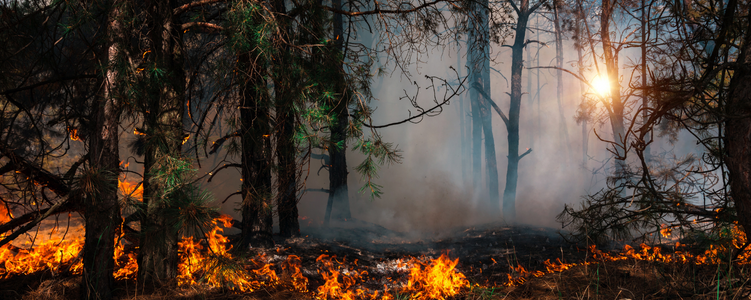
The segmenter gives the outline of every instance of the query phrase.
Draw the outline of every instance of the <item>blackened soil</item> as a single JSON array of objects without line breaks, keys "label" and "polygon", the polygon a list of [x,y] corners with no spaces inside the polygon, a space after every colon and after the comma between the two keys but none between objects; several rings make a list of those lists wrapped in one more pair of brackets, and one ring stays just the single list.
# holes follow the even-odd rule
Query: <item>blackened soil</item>
[{"label": "blackened soil", "polygon": [[294,254],[300,256],[304,266],[315,261],[321,254],[335,255],[339,258],[349,261],[358,260],[358,267],[373,269],[381,262],[409,257],[427,257],[436,258],[445,252],[453,259],[459,258],[458,269],[473,282],[493,286],[500,286],[509,281],[507,274],[518,275],[519,266],[530,272],[545,270],[545,261],[582,262],[586,254],[583,248],[567,243],[555,229],[530,226],[510,226],[497,223],[454,229],[422,236],[412,235],[391,231],[378,225],[359,221],[351,221],[346,223],[333,224],[328,228],[315,228],[302,232],[302,237],[286,239],[277,237],[277,247],[281,248],[285,254]]}]

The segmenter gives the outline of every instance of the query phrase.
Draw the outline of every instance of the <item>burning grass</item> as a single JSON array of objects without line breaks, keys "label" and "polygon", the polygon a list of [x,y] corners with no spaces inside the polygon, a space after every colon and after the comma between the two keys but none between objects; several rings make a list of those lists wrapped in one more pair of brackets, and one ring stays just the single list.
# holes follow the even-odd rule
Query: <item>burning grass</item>
[{"label": "burning grass", "polygon": [[[214,228],[202,239],[185,238],[180,244],[179,275],[174,282],[158,290],[140,294],[132,287],[137,269],[134,252],[126,250],[124,239],[119,237],[116,252],[117,269],[114,274],[121,284],[119,295],[124,299],[341,299],[635,299],[665,299],[680,298],[703,299],[739,299],[749,296],[749,267],[751,263],[749,251],[741,252],[731,264],[732,257],[745,242],[745,235],[736,230],[732,232],[732,239],[726,244],[716,244],[700,250],[678,243],[669,247],[642,244],[638,247],[625,246],[621,252],[602,251],[593,246],[579,250],[584,258],[572,264],[561,258],[545,260],[538,264],[523,263],[521,259],[500,255],[489,266],[475,262],[462,265],[462,261],[473,261],[468,257],[457,257],[445,252],[437,256],[396,254],[390,257],[349,246],[343,246],[335,253],[329,252],[330,246],[320,242],[316,248],[303,249],[290,244],[271,249],[256,249],[246,256],[236,256],[223,230],[231,225],[229,217],[223,216],[214,220]],[[24,276],[41,276],[32,290],[24,295],[6,296],[0,292],[0,298],[51,299],[73,299],[76,293],[75,275],[81,272],[80,256],[81,241],[48,241],[28,250],[7,245],[0,249],[0,273],[6,284]],[[300,242],[314,244],[314,240]]]}]

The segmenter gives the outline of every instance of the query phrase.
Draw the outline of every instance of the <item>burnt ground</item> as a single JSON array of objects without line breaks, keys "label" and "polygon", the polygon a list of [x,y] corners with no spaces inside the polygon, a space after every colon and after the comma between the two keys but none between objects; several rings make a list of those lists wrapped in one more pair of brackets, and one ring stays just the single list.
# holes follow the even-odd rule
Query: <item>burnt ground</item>
[{"label": "burnt ground", "polygon": [[531,272],[538,270],[545,271],[545,259],[554,262],[558,259],[567,263],[583,261],[586,255],[585,247],[578,247],[565,241],[557,229],[531,226],[510,226],[500,223],[493,223],[467,227],[461,227],[421,236],[392,231],[375,224],[358,221],[341,224],[334,224],[329,228],[310,228],[302,231],[302,237],[287,239],[277,238],[277,245],[287,254],[294,254],[300,256],[304,266],[322,254],[335,255],[348,261],[358,260],[358,265],[372,271],[381,263],[409,257],[423,257],[436,258],[445,253],[453,259],[459,259],[458,269],[473,283],[478,283],[488,286],[500,286],[509,281],[507,274],[515,274],[514,268],[522,267]]}]

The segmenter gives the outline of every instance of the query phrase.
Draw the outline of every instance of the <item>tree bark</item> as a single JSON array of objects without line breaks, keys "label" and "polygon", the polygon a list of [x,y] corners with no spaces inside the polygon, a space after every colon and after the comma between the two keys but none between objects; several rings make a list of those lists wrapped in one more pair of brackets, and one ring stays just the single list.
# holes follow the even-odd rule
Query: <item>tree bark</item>
[{"label": "tree bark", "polygon": [[[331,165],[329,169],[329,195],[325,220],[327,225],[330,218],[340,221],[351,219],[351,214],[349,202],[346,154],[347,147],[346,142],[346,129],[349,124],[349,114],[348,107],[351,100],[351,95],[347,90],[348,88],[344,82],[345,80],[341,70],[343,62],[338,59],[334,59],[334,63],[331,71],[335,79],[334,88],[336,92],[340,93],[333,104],[334,121],[331,125],[331,144],[328,149]],[[332,58],[336,57],[341,54],[344,39],[343,22],[342,14],[334,13],[334,17],[333,36],[335,40],[333,51],[327,54]],[[341,0],[334,0],[332,3],[336,9],[341,9],[342,5]]]},{"label": "tree bark", "polygon": [[556,64],[557,68],[556,72],[557,82],[556,94],[559,116],[559,132],[562,138],[562,142],[561,149],[565,149],[565,155],[567,162],[570,156],[571,148],[562,102],[563,92],[563,58],[562,31],[560,23],[559,12],[561,4],[561,0],[553,0],[554,16],[555,39],[556,47]]},{"label": "tree bark", "polygon": [[519,153],[519,124],[522,93],[521,83],[523,67],[523,56],[525,45],[525,37],[529,16],[532,11],[529,6],[529,0],[521,0],[521,4],[519,7],[514,43],[512,47],[512,68],[510,107],[508,117],[507,129],[508,133],[508,164],[506,176],[506,184],[503,196],[503,213],[505,221],[511,223],[516,223],[516,212],[515,205],[518,176],[518,166],[520,158]]},{"label": "tree bark", "polygon": [[625,149],[626,142],[625,137],[624,114],[624,106],[620,94],[619,71],[618,66],[617,55],[610,39],[610,18],[612,17],[614,6],[613,0],[602,0],[602,11],[600,20],[602,45],[607,74],[610,89],[608,97],[609,103],[604,103],[608,110],[614,142],[615,152],[617,156],[615,160],[615,174],[616,178],[623,179],[626,164],[624,159],[626,154]]},{"label": "tree bark", "polygon": [[[142,288],[148,285],[159,286],[161,282],[176,277],[178,261],[178,237],[179,229],[163,213],[163,208],[170,204],[163,197],[165,185],[152,179],[153,174],[170,158],[178,158],[182,156],[184,96],[185,92],[185,78],[183,62],[182,32],[172,13],[174,2],[151,0],[144,3],[149,16],[150,30],[148,37],[151,49],[146,63],[152,63],[155,71],[148,75],[149,95],[148,108],[144,113],[146,136],[151,140],[146,146],[144,162],[144,192],[143,203],[145,207],[145,216],[141,218],[141,228],[140,251],[138,257],[139,274],[138,279]],[[164,72],[159,75],[156,70]]]},{"label": "tree bark", "polygon": [[728,99],[725,112],[729,115],[724,122],[725,132],[724,142],[726,151],[725,158],[729,173],[730,195],[734,202],[739,225],[741,225],[747,234],[751,231],[751,85],[747,84],[751,81],[751,25],[747,25],[742,48],[738,60],[738,66],[731,81]]},{"label": "tree bark", "polygon": [[[294,78],[284,74],[290,60],[289,47],[284,46],[280,59],[280,63],[275,72],[275,97],[277,125],[276,131],[278,168],[277,175],[278,180],[277,195],[277,207],[279,219],[280,235],[284,237],[300,236],[297,205],[297,179],[296,150],[294,138],[295,127],[294,100],[291,94]],[[275,0],[274,5],[274,10],[280,16],[287,13],[284,0]],[[289,22],[281,16],[281,25],[288,34]]]},{"label": "tree bark", "polygon": [[[469,24],[468,56],[467,61],[470,76],[469,81],[472,85],[477,83],[484,87],[481,77],[482,69],[486,60],[483,43],[487,43],[480,32],[482,24],[480,18],[483,9],[478,3],[472,2],[470,10],[472,18]],[[473,189],[476,193],[480,191],[482,164],[481,166],[482,150],[481,145],[483,130],[480,98],[480,94],[473,85],[470,89],[470,99],[472,146],[471,145],[472,157],[472,175]]]},{"label": "tree bark", "polygon": [[[487,7],[490,2],[483,0],[473,5],[471,10],[473,14],[470,25],[469,51],[470,79],[472,85],[470,94],[472,107],[473,120],[473,169],[475,188],[479,187],[481,154],[480,149],[481,129],[484,142],[486,169],[486,185],[488,189],[488,207],[492,214],[499,215],[500,211],[499,181],[494,137],[492,127],[492,116],[489,103],[492,99],[487,99],[482,95],[490,95],[489,37],[489,24]],[[481,88],[482,92],[474,90]]]},{"label": "tree bark", "polygon": [[[119,172],[119,140],[118,136],[119,116],[118,104],[114,94],[116,71],[112,66],[119,55],[119,45],[112,37],[118,38],[122,36],[122,30],[119,20],[119,9],[115,3],[111,11],[105,12],[106,17],[103,25],[109,27],[104,32],[104,39],[108,40],[103,49],[100,60],[103,66],[107,66],[104,81],[104,93],[95,99],[92,108],[92,123],[93,131],[89,138],[89,168],[99,173],[108,183],[98,187],[98,191],[85,198],[85,240],[83,250],[83,276],[80,297],[86,300],[94,299],[105,300],[112,298],[113,283],[115,236],[121,221],[120,208],[118,199],[117,180]],[[102,3],[106,9],[114,3]]]},{"label": "tree bark", "polygon": [[[649,30],[648,15],[646,0],[641,0],[641,6],[642,10],[641,15],[641,43],[640,47],[642,59],[641,63],[642,101],[642,108],[644,109],[642,115],[642,120],[646,123],[649,117],[649,111],[646,109],[650,106],[648,101],[649,91],[646,89],[647,85],[647,43]],[[644,151],[644,155],[645,159],[649,160],[651,156],[650,144],[647,145]],[[645,140],[646,144],[651,141]],[[648,138],[650,136],[644,135]]]},{"label": "tree bark", "polygon": [[[574,26],[574,33],[577,39],[576,46],[578,62],[578,73],[581,78],[585,78],[584,75],[585,70],[582,50],[583,46],[581,41],[583,39],[581,35],[582,34],[581,27],[584,23],[584,12],[581,10],[579,5],[576,6],[576,23]],[[582,144],[582,165],[586,170],[588,159],[588,142],[589,134],[587,126],[589,120],[588,112],[584,111],[580,120],[581,124]],[[579,81],[581,99],[580,106],[581,109],[586,109],[586,104],[587,98],[585,95],[586,88],[584,82]]]},{"label": "tree bark", "polygon": [[242,208],[242,215],[243,221],[240,245],[241,250],[250,247],[270,247],[274,245],[272,231],[272,221],[271,163],[269,138],[270,134],[268,94],[265,87],[266,83],[263,77],[263,66],[257,48],[251,46],[252,51],[239,54],[238,62],[242,73],[246,74],[240,88],[240,124],[242,151],[242,176],[243,180],[241,192],[243,197]]}]

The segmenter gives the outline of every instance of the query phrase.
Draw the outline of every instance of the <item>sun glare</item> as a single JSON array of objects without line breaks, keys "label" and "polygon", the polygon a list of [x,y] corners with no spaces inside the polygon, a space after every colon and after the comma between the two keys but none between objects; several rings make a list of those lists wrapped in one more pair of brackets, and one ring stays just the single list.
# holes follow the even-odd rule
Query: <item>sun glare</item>
[{"label": "sun glare", "polygon": [[597,93],[603,96],[605,96],[609,94],[610,90],[610,86],[609,81],[605,78],[598,76],[592,80],[592,85]]}]

